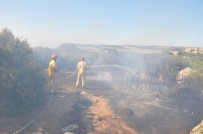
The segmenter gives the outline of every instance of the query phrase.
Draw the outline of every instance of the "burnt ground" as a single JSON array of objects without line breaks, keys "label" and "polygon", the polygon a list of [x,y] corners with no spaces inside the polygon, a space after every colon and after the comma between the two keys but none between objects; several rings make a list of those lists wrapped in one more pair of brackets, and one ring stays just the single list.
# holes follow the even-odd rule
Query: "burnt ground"
[{"label": "burnt ground", "polygon": [[[53,99],[50,105],[43,115],[21,133],[24,134],[35,134],[40,132],[43,134],[63,134],[62,128],[64,128],[70,125],[77,125],[78,127],[70,131],[76,134],[84,134],[88,133],[95,134],[99,133],[102,134],[114,133],[115,134],[119,133],[162,134],[188,134],[193,127],[200,121],[202,120],[202,100],[191,100],[194,98],[186,98],[188,101],[182,101],[179,99],[186,99],[179,96],[183,93],[178,93],[167,95],[163,87],[150,87],[151,89],[147,86],[139,87],[131,89],[121,89],[104,77],[102,79],[92,78],[88,79],[87,88],[83,90],[86,91],[81,93],[82,89],[75,89],[75,77],[66,79],[63,77],[59,76],[57,82],[56,91],[54,94]],[[13,117],[1,118],[0,123],[0,133],[11,134],[23,126],[41,112],[51,96],[50,88],[46,88],[48,93],[45,102],[37,109],[30,114],[18,117]]]},{"label": "burnt ground", "polygon": [[[184,88],[180,85],[176,85],[175,87],[168,87],[164,84],[161,83],[150,85],[148,83],[144,83],[139,85],[131,85],[133,84],[121,81],[125,84],[116,83],[111,81],[106,78],[106,81],[104,76],[110,76],[103,73],[103,80],[107,82],[111,85],[111,88],[105,87],[101,89],[95,87],[103,83],[101,81],[98,83],[95,81],[88,90],[92,93],[96,95],[102,95],[106,98],[110,100],[109,106],[116,111],[116,114],[124,119],[124,121],[128,123],[129,126],[135,129],[138,133],[145,134],[188,134],[198,123],[202,121],[203,117],[203,95],[202,93],[189,88]],[[90,80],[92,81],[96,80],[95,78]],[[120,73],[116,79],[119,78]]]}]

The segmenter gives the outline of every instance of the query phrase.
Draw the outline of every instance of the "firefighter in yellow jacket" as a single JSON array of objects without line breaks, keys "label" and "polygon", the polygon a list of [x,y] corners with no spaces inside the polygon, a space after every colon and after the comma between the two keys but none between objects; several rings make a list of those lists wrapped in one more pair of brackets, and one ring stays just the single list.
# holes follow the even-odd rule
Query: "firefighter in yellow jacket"
[{"label": "firefighter in yellow jacket", "polygon": [[85,88],[85,74],[87,66],[85,60],[85,59],[86,58],[82,57],[80,62],[77,64],[77,68],[78,74],[76,83],[76,87],[77,89],[79,85],[82,78],[82,88]]},{"label": "firefighter in yellow jacket", "polygon": [[55,85],[55,76],[57,72],[56,61],[56,59],[59,57],[55,54],[54,53],[51,57],[51,61],[49,62],[48,71],[48,75],[50,79],[51,88],[52,87],[56,86]]}]

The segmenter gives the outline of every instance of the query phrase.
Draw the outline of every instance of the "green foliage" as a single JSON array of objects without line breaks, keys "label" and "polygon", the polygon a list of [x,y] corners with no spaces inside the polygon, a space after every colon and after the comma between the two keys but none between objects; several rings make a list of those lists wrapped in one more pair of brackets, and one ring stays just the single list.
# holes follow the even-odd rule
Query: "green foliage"
[{"label": "green foliage", "polygon": [[41,102],[43,94],[42,90],[44,86],[45,81],[40,72],[40,68],[36,63],[33,57],[33,53],[31,48],[29,46],[28,42],[25,40],[20,40],[19,38],[15,38],[11,31],[9,29],[5,28],[0,32],[0,64],[1,62],[0,71],[0,113],[1,115],[14,114],[28,112],[31,110]]},{"label": "green foliage", "polygon": [[198,54],[190,53],[183,52],[177,57],[182,58],[182,60],[188,63],[188,66],[196,70],[200,70],[198,69],[202,70],[201,69],[203,66],[202,67],[203,61],[203,54],[196,53]]},{"label": "green foliage", "polygon": [[198,71],[198,72],[203,74],[203,54],[194,54],[188,53],[184,53],[180,56],[184,57],[188,57],[188,59],[187,60],[190,67],[195,70]]}]

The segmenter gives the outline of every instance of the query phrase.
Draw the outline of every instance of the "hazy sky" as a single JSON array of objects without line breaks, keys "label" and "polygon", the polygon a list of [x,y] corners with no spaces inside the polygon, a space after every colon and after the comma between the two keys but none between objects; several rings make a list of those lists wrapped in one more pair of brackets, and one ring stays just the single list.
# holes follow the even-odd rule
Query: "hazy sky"
[{"label": "hazy sky", "polygon": [[0,28],[7,27],[12,30],[15,36],[26,38],[31,45],[32,46],[48,46],[52,47],[64,43],[106,44],[113,45],[145,45],[178,46],[203,47],[203,0],[0,0]]}]

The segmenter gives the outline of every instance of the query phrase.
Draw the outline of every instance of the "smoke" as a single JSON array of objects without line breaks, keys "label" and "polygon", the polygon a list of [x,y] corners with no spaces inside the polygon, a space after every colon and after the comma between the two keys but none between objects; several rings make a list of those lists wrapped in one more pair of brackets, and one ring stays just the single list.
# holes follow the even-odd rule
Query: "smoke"
[{"label": "smoke", "polygon": [[97,72],[93,75],[90,75],[86,78],[89,80],[99,81],[104,82],[108,82],[109,83],[113,81],[113,77],[111,73],[110,72],[106,72],[102,71],[104,72]]},{"label": "smoke", "polygon": [[[143,54],[130,52],[120,51],[116,51],[112,49],[107,49],[105,54],[101,54],[98,58],[97,62],[91,66],[91,70],[96,74],[90,78],[93,80],[102,81],[111,83],[114,88],[108,91],[112,102],[112,107],[118,109],[119,113],[126,121],[131,122],[133,127],[137,130],[142,133],[155,133],[159,134],[166,133],[180,133],[180,131],[184,131],[185,134],[189,133],[191,125],[194,125],[194,122],[198,122],[197,116],[202,109],[195,110],[190,107],[196,107],[201,104],[193,98],[188,99],[186,100],[191,100],[190,105],[185,106],[187,102],[183,99],[170,97],[172,89],[168,87],[166,81],[164,82],[159,80],[160,74],[164,74],[164,71],[168,71],[167,65],[170,61],[169,55],[166,53],[160,54]],[[128,109],[128,111],[132,111],[135,113],[132,118],[129,119],[129,115],[123,114],[122,109]],[[173,91],[174,95],[180,89],[176,86]],[[173,119],[170,117],[174,117]]]}]

